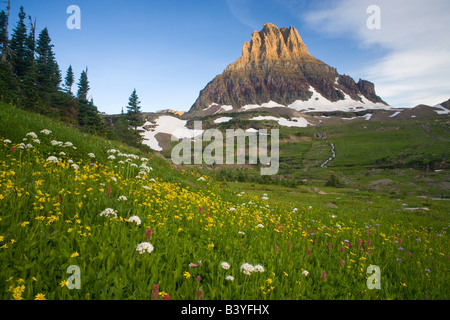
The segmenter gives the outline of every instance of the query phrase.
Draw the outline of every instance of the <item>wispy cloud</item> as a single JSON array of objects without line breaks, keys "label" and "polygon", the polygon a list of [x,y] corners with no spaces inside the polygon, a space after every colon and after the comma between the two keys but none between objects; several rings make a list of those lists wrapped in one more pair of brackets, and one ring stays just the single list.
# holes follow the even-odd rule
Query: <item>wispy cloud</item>
[{"label": "wispy cloud", "polygon": [[[377,93],[394,106],[412,107],[420,103],[435,104],[442,102],[450,98],[450,2],[446,0],[425,0],[421,1],[401,0],[344,0],[340,1],[328,1],[326,6],[309,11],[300,17],[311,27],[330,36],[343,37],[350,37],[358,41],[361,49],[366,50],[376,47],[386,48],[386,54],[373,61],[369,61],[366,67],[358,71],[362,76],[375,82],[377,89]],[[375,4],[381,8],[381,30],[372,30],[368,28],[366,22],[370,15],[366,12],[368,7]]]},{"label": "wispy cloud", "polygon": [[227,5],[229,9],[232,14],[238,21],[247,26],[253,30],[259,28],[264,22],[258,20],[254,11],[253,8],[255,5],[255,1],[247,0],[226,0]]}]

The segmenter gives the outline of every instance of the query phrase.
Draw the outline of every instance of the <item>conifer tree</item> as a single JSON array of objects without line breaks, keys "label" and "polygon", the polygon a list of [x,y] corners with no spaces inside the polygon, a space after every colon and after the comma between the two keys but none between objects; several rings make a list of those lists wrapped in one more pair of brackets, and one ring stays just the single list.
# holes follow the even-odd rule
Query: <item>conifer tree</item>
[{"label": "conifer tree", "polygon": [[37,61],[38,85],[49,91],[57,90],[61,81],[61,73],[58,65],[56,61],[55,56],[52,49],[54,46],[51,41],[47,28],[44,28],[39,35],[36,48],[37,58],[36,63]]},{"label": "conifer tree", "polygon": [[9,47],[12,52],[11,59],[11,63],[13,67],[15,74],[20,78],[24,77],[29,70],[31,64],[29,59],[30,55],[30,51],[26,45],[27,39],[27,29],[25,23],[26,14],[22,5],[19,12],[19,19],[15,28],[13,31]]},{"label": "conifer tree", "polygon": [[90,88],[89,85],[87,74],[87,67],[86,70],[82,71],[78,84],[78,88],[77,97],[79,99],[86,100],[87,102],[87,95]]},{"label": "conifer tree", "polygon": [[30,22],[30,29],[29,34],[26,40],[25,44],[28,50],[28,56],[30,63],[30,64],[34,64],[35,57],[36,43],[36,18],[34,22],[32,21],[31,16],[29,16]]},{"label": "conifer tree", "polygon": [[3,10],[0,19],[0,34],[1,36],[0,41],[2,50],[1,61],[6,63],[7,59],[7,55],[9,42],[8,35],[9,20],[10,8],[10,0],[8,0],[7,10],[6,14]]},{"label": "conifer tree", "polygon": [[2,51],[2,56],[5,46],[6,42],[7,44],[6,26],[7,20],[7,16],[4,10],[0,11],[0,48]]},{"label": "conifer tree", "polygon": [[136,130],[141,121],[140,117],[141,111],[140,103],[138,96],[136,92],[136,88],[134,90],[129,98],[129,102],[127,108],[128,111],[127,116],[130,125],[134,127],[135,131]]},{"label": "conifer tree", "polygon": [[66,73],[65,82],[65,86],[68,93],[72,93],[72,87],[74,83],[74,75],[73,70],[71,65],[70,65]]}]

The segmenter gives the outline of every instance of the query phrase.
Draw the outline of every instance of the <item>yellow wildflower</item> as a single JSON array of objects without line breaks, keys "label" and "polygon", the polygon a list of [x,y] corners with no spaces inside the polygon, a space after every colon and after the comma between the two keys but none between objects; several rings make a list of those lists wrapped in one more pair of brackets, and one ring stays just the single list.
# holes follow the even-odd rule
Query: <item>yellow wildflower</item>
[{"label": "yellow wildflower", "polygon": [[36,295],[34,300],[46,300],[45,298],[45,294],[42,294],[40,293]]}]

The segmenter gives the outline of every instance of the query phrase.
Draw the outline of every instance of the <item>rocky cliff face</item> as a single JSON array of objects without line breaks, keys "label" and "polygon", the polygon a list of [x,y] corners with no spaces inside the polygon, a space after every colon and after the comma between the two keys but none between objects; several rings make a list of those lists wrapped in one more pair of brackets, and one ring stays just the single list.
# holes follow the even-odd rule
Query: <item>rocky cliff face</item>
[{"label": "rocky cliff face", "polygon": [[357,84],[351,77],[344,75],[339,75],[336,69],[313,57],[308,51],[299,34],[295,28],[279,28],[268,22],[260,32],[254,31],[250,42],[244,43],[241,57],[235,62],[229,65],[222,74],[213,79],[200,93],[198,98],[187,115],[192,116],[205,114],[205,109],[211,106],[227,106],[226,110],[232,109],[236,111],[247,105],[259,105],[273,101],[279,104],[287,106],[297,101],[308,101],[313,95],[311,87],[330,102],[335,102],[346,99],[346,94],[353,100],[362,102],[363,97],[372,102],[386,104],[381,98],[376,95],[373,83],[361,79]]}]

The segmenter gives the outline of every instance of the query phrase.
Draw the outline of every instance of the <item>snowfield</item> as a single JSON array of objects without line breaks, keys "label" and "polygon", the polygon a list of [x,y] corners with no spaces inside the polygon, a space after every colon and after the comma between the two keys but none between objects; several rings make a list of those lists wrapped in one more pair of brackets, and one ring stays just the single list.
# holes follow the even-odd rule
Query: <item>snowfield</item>
[{"label": "snowfield", "polygon": [[449,114],[450,112],[450,110],[446,109],[446,108],[439,104],[433,107],[434,108],[439,110],[435,110],[436,113],[440,115],[447,114]]},{"label": "snowfield", "polygon": [[216,119],[215,118],[214,123],[218,124],[221,123],[225,123],[230,121],[234,118],[230,117],[221,117]]},{"label": "snowfield", "polygon": [[[144,131],[140,134],[143,136],[143,144],[147,145],[154,150],[159,151],[163,150],[159,145],[159,144],[155,136],[159,133],[164,133],[172,135],[178,139],[189,138],[193,138],[199,135],[203,134],[204,130],[194,130],[186,128],[187,121],[179,119],[175,117],[169,116],[162,116],[155,120],[155,124],[153,124],[150,122],[146,122],[142,127],[138,127],[137,130]],[[148,131],[143,128],[147,125],[156,125],[156,127]]]},{"label": "snowfield", "polygon": [[289,127],[306,127],[311,124],[304,118],[300,117],[294,117],[289,120],[285,118],[279,118],[271,116],[259,116],[249,119],[252,120],[271,120],[275,121],[279,123],[279,125]]},{"label": "snowfield", "polygon": [[260,105],[252,104],[243,106],[242,110],[246,111],[251,109],[264,108],[287,107],[297,111],[308,112],[344,111],[350,112],[371,109],[390,109],[390,107],[380,103],[374,103],[360,94],[361,101],[354,100],[348,95],[344,93],[346,99],[335,102],[332,102],[324,97],[312,87],[308,89],[313,93],[310,99],[306,101],[298,100],[287,106],[271,101]]}]

